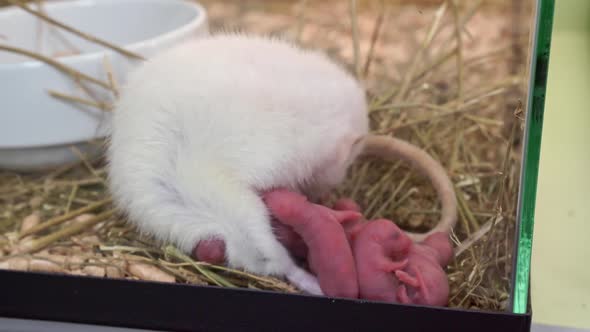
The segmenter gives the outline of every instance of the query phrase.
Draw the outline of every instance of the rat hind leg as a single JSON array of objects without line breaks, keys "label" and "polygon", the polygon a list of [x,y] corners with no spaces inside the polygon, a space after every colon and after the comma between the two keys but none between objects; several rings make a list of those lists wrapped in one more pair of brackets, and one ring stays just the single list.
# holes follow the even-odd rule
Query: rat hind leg
[{"label": "rat hind leg", "polygon": [[[295,262],[286,249],[276,238],[272,230],[270,218],[265,204],[256,192],[236,174],[228,170],[232,167],[223,167],[223,161],[215,161],[183,150],[172,155],[166,148],[165,139],[157,140],[146,149],[143,141],[122,136],[116,134],[110,149],[109,170],[110,187],[115,203],[143,233],[152,235],[163,242],[172,244],[185,253],[193,253],[200,242],[205,241],[205,259],[220,261],[224,252],[226,266],[257,274],[285,277],[289,274],[299,285],[313,292],[317,290],[312,279],[302,269],[298,272]],[[221,248],[214,238],[225,243],[225,248]]]},{"label": "rat hind leg", "polygon": [[[321,289],[317,278],[294,263],[286,269],[285,278],[295,287],[304,292],[314,295],[324,295]],[[193,255],[199,260],[214,264],[221,264],[225,263],[226,252],[225,251],[226,246],[224,241],[218,238],[203,240],[196,245]],[[289,258],[285,258],[285,260],[289,260]]]},{"label": "rat hind leg", "polygon": [[[266,205],[257,192],[242,186],[233,186],[229,183],[225,183],[223,187],[231,190],[217,196],[217,204],[222,199],[224,204],[220,206],[217,220],[225,224],[223,238],[225,245],[226,261],[228,266],[243,269],[252,273],[264,275],[271,275],[285,278],[296,287],[304,292],[316,295],[323,295],[316,277],[297,265],[295,261],[286,248],[277,237],[273,229],[270,214]],[[225,210],[222,218],[221,207],[232,206],[231,210]]]},{"label": "rat hind leg", "polygon": [[284,278],[301,291],[314,295],[324,295],[320,287],[318,279],[301,267],[297,265],[295,261],[284,246],[280,243],[271,230],[264,229],[257,232],[251,232],[247,230],[242,230],[240,239],[231,236],[227,237],[227,251],[228,265],[238,268],[242,268],[256,274],[272,275]]}]

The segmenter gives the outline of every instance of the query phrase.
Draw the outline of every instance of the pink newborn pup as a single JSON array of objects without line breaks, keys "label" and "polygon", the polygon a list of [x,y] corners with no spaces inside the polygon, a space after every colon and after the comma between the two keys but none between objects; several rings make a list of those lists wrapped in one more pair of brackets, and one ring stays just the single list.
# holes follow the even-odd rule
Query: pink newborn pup
[{"label": "pink newborn pup", "polygon": [[422,243],[413,243],[408,236],[389,220],[381,219],[372,222],[368,222],[353,240],[353,250],[357,266],[360,297],[365,299],[423,305],[444,306],[448,305],[449,289],[448,278],[443,268],[449,263],[452,255],[452,249],[447,233],[436,233],[430,236]]},{"label": "pink newborn pup", "polygon": [[[446,233],[433,234],[421,243],[412,243],[408,236],[391,221],[383,219],[363,223],[357,203],[348,199],[343,199],[334,204],[334,210],[308,202],[304,196],[283,190],[277,190],[265,194],[266,203],[272,213],[277,219],[273,223],[277,237],[294,256],[308,260],[312,272],[317,275],[322,289],[328,296],[357,298],[411,304],[434,305],[447,305],[449,292],[448,280],[443,268],[452,258],[452,248]],[[212,263],[220,263],[224,261],[225,247],[222,241],[215,239],[200,242],[195,249],[195,255],[198,259]]]},{"label": "pink newborn pup", "polygon": [[[264,194],[263,197],[273,217],[273,227],[278,240],[286,247],[293,256],[307,260],[310,270],[317,276],[322,290],[326,295],[335,297],[358,298],[358,283],[356,277],[356,268],[352,252],[345,231],[340,223],[352,220],[357,220],[362,216],[359,212],[350,210],[342,211],[336,211],[320,205],[310,203],[304,196],[284,190],[274,190]],[[219,239],[213,238],[199,242],[193,251],[193,256],[198,260],[214,264],[223,264],[225,260],[225,243]]]},{"label": "pink newborn pup", "polygon": [[[358,298],[358,283],[356,273],[356,267],[351,248],[341,223],[346,221],[359,219],[362,215],[355,211],[336,211],[323,206],[311,203],[302,195],[284,190],[275,190],[265,194],[264,199],[273,216],[281,223],[288,225],[302,238],[307,248],[307,258],[311,271],[317,276],[321,289],[329,297]],[[297,245],[297,238],[290,238],[291,242],[290,246]]]},{"label": "pink newborn pup", "polygon": [[395,273],[402,284],[397,291],[397,298],[400,303],[425,305],[442,306],[448,305],[449,291],[448,277],[443,268],[450,262],[453,255],[452,247],[447,233],[440,232],[432,234],[421,243],[417,243],[412,246],[407,256],[408,264],[405,268],[396,271]]},{"label": "pink newborn pup", "polygon": [[397,302],[397,295],[399,284],[394,271],[405,268],[408,264],[407,256],[412,244],[411,239],[392,222],[384,219],[377,220],[365,223],[360,231],[353,237],[352,244],[353,251],[357,267],[357,274],[359,282],[359,294],[360,298],[365,299],[392,302]]},{"label": "pink newborn pup", "polygon": [[[442,306],[448,305],[449,288],[447,276],[443,268],[449,263],[452,257],[452,247],[447,233],[434,233],[421,243],[412,243],[411,239],[397,226],[389,220],[381,219],[370,222],[355,221],[343,223],[352,246],[356,264],[359,283],[359,297],[364,299],[411,304]],[[360,211],[358,205],[351,200],[343,199],[335,204],[334,208],[338,210],[345,210]]]}]

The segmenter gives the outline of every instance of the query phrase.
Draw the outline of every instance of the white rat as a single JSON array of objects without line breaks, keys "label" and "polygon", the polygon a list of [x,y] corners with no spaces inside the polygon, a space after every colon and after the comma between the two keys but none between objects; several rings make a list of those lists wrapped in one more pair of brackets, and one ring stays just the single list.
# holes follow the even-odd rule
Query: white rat
[{"label": "white rat", "polygon": [[216,238],[225,242],[226,265],[259,274],[283,276],[300,289],[311,294],[323,294],[316,278],[298,266],[273,233],[269,213],[261,198],[261,192],[280,187],[317,197],[340,184],[352,162],[363,152],[387,158],[404,158],[430,177],[443,203],[443,213],[439,225],[428,234],[411,234],[416,241],[435,231],[449,231],[456,222],[456,201],[452,185],[443,168],[424,151],[403,141],[392,138],[368,135],[368,117],[364,90],[352,76],[321,53],[301,49],[287,42],[262,37],[221,34],[192,41],[153,57],[131,74],[115,107],[108,150],[110,187],[116,204],[141,231],[176,245],[187,254],[201,241]]},{"label": "white rat", "polygon": [[260,274],[283,276],[303,291],[314,294],[322,294],[316,278],[298,266],[274,235],[267,209],[260,196],[261,191],[280,187],[305,193],[321,194],[341,183],[350,164],[363,149],[363,139],[368,133],[368,117],[364,90],[352,76],[321,53],[304,50],[281,40],[232,34],[221,34],[191,41],[155,56],[130,74],[114,110],[108,153],[110,186],[115,203],[141,231],[173,244],[189,254],[200,240],[218,238],[225,242],[226,262],[228,266]]}]

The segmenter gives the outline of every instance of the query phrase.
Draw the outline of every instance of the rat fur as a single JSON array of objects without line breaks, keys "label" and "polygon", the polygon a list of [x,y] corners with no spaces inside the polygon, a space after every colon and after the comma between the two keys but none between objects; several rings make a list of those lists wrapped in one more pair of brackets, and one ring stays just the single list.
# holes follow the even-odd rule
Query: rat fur
[{"label": "rat fur", "polygon": [[225,243],[225,260],[228,266],[266,275],[284,276],[299,288],[313,294],[322,294],[316,279],[297,265],[273,234],[269,213],[259,194],[265,190],[280,187],[308,194],[325,192],[342,181],[350,164],[362,150],[368,130],[368,119],[364,90],[350,74],[321,53],[302,49],[282,40],[235,34],[220,34],[191,41],[154,56],[130,74],[114,110],[108,153],[110,186],[115,203],[142,232],[152,235],[159,240],[172,243],[189,254],[201,240],[219,239]]}]

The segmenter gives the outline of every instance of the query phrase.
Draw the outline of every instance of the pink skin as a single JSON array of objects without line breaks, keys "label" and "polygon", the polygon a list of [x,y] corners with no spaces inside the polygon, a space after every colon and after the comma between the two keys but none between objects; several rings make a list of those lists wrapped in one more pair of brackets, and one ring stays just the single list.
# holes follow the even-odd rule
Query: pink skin
[{"label": "pink skin", "polygon": [[395,274],[402,284],[397,290],[397,299],[400,303],[409,304],[440,306],[445,306],[448,304],[449,290],[448,278],[443,268],[450,262],[452,255],[452,247],[447,233],[439,232],[431,235],[421,243],[414,244],[407,256],[408,264],[405,268],[395,271]]},{"label": "pink skin", "polygon": [[[307,257],[308,249],[302,237],[292,229],[293,228],[274,219],[273,218],[272,223],[276,235],[280,242],[296,257],[306,259]],[[333,210],[340,211],[351,211],[360,212],[360,208],[352,199],[341,199],[333,205]],[[341,223],[350,242],[352,236],[363,227],[359,218],[358,220],[347,220]]]},{"label": "pink skin", "polygon": [[[307,259],[308,249],[302,237],[289,226],[280,222],[273,218],[272,223],[275,233],[280,242],[291,252],[291,254],[298,258]],[[350,243],[354,236],[363,226],[361,218],[357,219],[346,220],[341,223],[348,239]],[[333,210],[340,211],[351,211],[360,212],[360,208],[353,200],[344,198],[337,201],[333,206]]]},{"label": "pink skin", "polygon": [[[365,220],[362,218],[357,218],[359,219],[346,221],[342,223],[342,225],[346,233],[349,243],[351,243],[360,230],[364,227]],[[357,203],[350,199],[345,198],[339,200],[334,204],[333,209],[339,211],[353,211],[360,212],[360,208]]]},{"label": "pink skin", "polygon": [[[448,302],[449,289],[447,276],[443,268],[452,259],[452,248],[447,233],[435,233],[422,242],[413,244],[407,235],[392,222],[384,219],[377,220],[367,223],[361,218],[359,205],[349,199],[341,199],[334,206],[334,210],[308,202],[303,196],[282,190],[278,190],[265,194],[266,202],[274,216],[273,225],[278,238],[293,255],[303,259],[307,258],[311,269],[318,277],[322,289],[328,296],[356,298],[413,304],[445,306]],[[223,241],[216,239],[204,240],[195,248],[194,255],[200,260],[216,264],[224,263],[225,247]],[[350,248],[353,256],[352,264],[350,257]],[[353,278],[355,269],[357,278]]]},{"label": "pink skin", "polygon": [[[289,251],[294,256],[301,259],[307,259],[308,249],[302,237],[294,231],[292,227],[279,221],[275,218],[272,218],[272,225],[277,238]],[[223,264],[225,261],[225,243],[221,240],[215,239],[205,240],[200,242],[193,251],[193,257],[198,260],[212,264]],[[334,210],[341,211],[352,211],[359,212],[360,209],[356,203],[349,199],[342,199],[334,204]],[[361,224],[354,220],[342,222],[349,240],[354,233],[360,229]]]},{"label": "pink skin", "polygon": [[[359,220],[343,224],[349,235],[356,263],[359,283],[359,297],[364,299],[412,304],[443,306],[448,304],[449,289],[447,276],[443,269],[450,262],[453,253],[451,244],[447,234],[442,232],[433,234],[420,243],[412,243],[411,239],[391,221],[382,219],[366,223]],[[350,200],[341,200],[335,204],[334,209],[360,211],[358,205]]]},{"label": "pink skin", "polygon": [[357,220],[361,217],[360,213],[353,211],[337,211],[315,204],[308,202],[304,196],[284,190],[275,190],[264,195],[265,202],[272,213],[280,222],[289,226],[300,235],[308,249],[308,260],[311,271],[317,276],[321,289],[329,297],[358,298],[358,285],[356,269],[352,251],[341,223],[353,220]]},{"label": "pink skin", "polygon": [[399,284],[397,279],[394,274],[395,271],[405,268],[408,264],[407,254],[412,246],[412,241],[407,235],[392,222],[384,219],[380,219],[366,223],[353,239],[352,246],[357,267],[357,272],[359,283],[359,294],[360,298],[371,300],[391,302],[396,302],[397,297],[396,294]]},{"label": "pink skin", "polygon": [[307,259],[308,252],[308,248],[303,239],[299,234],[294,231],[293,227],[290,226],[279,221],[274,217],[271,222],[275,235],[277,238],[287,249],[294,257],[302,259]]},{"label": "pink skin", "polygon": [[[273,228],[277,238],[289,251],[294,256],[303,259],[307,258],[308,249],[300,235],[295,232],[290,226],[279,222],[274,218],[272,221]],[[213,237],[212,239],[204,240],[198,243],[193,250],[193,257],[199,261],[220,265],[225,263],[225,245],[224,241]]]}]

